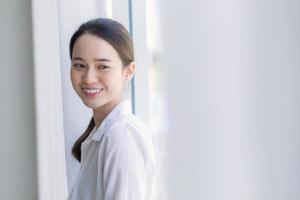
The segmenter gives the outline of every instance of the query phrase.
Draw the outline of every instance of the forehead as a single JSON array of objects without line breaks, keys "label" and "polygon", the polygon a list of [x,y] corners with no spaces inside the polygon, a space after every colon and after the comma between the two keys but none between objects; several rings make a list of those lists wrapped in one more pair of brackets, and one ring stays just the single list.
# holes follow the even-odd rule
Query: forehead
[{"label": "forehead", "polygon": [[73,48],[73,57],[81,57],[84,59],[108,58],[112,60],[118,61],[120,60],[119,56],[117,52],[111,44],[105,40],[97,36],[90,34],[86,33],[82,35],[76,40],[76,41]]}]

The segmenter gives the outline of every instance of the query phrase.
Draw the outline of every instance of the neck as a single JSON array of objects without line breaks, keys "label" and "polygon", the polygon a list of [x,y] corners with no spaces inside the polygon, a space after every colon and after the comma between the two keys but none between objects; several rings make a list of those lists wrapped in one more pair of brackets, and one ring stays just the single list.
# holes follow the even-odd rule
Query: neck
[{"label": "neck", "polygon": [[98,108],[94,109],[93,110],[93,116],[95,123],[96,128],[98,128],[101,124],[104,119],[115,107],[116,106],[123,100],[121,99],[117,99],[119,100],[109,102],[106,104]]}]

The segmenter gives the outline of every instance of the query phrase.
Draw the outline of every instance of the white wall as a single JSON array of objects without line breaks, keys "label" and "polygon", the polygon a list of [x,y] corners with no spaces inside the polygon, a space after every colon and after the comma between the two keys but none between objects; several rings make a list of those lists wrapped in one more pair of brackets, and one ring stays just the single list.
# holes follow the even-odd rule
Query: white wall
[{"label": "white wall", "polygon": [[1,123],[0,146],[1,157],[0,168],[0,199],[11,200],[32,200],[37,199],[37,189],[36,144],[34,98],[33,52],[32,42],[31,4],[30,0],[16,1],[18,0],[2,0],[0,3],[0,22],[1,26],[0,37],[0,58],[1,62],[0,67],[0,89],[1,93],[0,104],[0,119]]},{"label": "white wall", "polygon": [[299,79],[300,75],[300,46],[299,1],[264,1],[216,0],[180,1],[167,0],[156,1],[159,11],[158,19],[161,45],[161,62],[163,62],[164,82],[166,86],[166,100],[169,112],[170,130],[168,134],[163,175],[165,182],[167,199],[178,200],[187,199],[226,200],[283,200],[300,198],[300,137],[299,133],[300,103]]}]

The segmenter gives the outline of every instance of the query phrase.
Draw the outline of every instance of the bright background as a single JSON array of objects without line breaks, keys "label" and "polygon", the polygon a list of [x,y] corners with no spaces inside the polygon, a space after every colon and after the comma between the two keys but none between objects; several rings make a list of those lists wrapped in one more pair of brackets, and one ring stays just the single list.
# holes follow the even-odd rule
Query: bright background
[{"label": "bright background", "polygon": [[158,160],[162,184],[161,199],[172,200],[285,200],[300,199],[300,122],[300,78],[300,2],[295,0],[247,0],[194,0],[179,1],[139,0],[31,0],[0,0],[1,38],[0,56],[1,62],[0,85],[1,89],[0,116],[2,128],[0,139],[0,147],[2,158],[0,164],[0,199],[27,200],[38,199],[42,200],[65,199],[75,180],[79,169],[79,164],[71,155],[70,151],[75,140],[84,131],[92,113],[86,108],[72,90],[69,75],[70,62],[68,52],[68,45],[71,35],[82,22],[97,17],[109,17],[120,21],[129,29],[134,39],[137,68],[137,72],[131,85],[132,102],[134,111],[151,129]]}]

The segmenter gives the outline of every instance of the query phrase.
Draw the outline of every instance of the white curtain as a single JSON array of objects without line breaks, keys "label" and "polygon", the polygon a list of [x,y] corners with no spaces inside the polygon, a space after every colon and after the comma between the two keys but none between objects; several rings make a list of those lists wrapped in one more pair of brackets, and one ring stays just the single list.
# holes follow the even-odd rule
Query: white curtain
[{"label": "white curtain", "polygon": [[152,35],[152,52],[161,68],[156,76],[162,80],[168,113],[169,129],[167,133],[165,149],[160,150],[163,155],[163,176],[166,199],[179,200],[185,199],[228,200],[283,200],[300,198],[300,122],[300,89],[300,38],[300,5],[300,1],[256,0],[249,1],[233,0],[226,1],[218,0],[192,0],[182,1],[167,0],[163,1],[150,1],[154,9],[148,9],[148,15],[152,14],[151,23],[148,23],[148,32],[155,31]]}]

